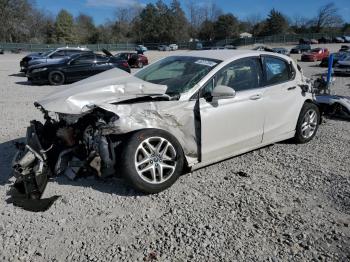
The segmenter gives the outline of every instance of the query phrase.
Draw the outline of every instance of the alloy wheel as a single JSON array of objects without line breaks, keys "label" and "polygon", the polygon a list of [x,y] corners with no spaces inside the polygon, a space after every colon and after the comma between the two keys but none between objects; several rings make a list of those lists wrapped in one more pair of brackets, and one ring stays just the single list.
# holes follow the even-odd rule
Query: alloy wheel
[{"label": "alloy wheel", "polygon": [[307,139],[311,137],[315,133],[317,126],[317,120],[318,122],[317,116],[317,112],[313,109],[309,109],[305,114],[302,122],[301,129],[301,133],[303,137],[303,138]]},{"label": "alloy wheel", "polygon": [[176,158],[176,151],[174,147],[167,139],[160,137],[151,137],[142,141],[139,145],[135,153],[135,167],[137,172],[141,179],[149,183],[154,184],[158,184],[162,183],[166,181],[174,174],[176,167],[177,163]]},{"label": "alloy wheel", "polygon": [[62,79],[62,75],[61,75],[57,73],[53,74],[51,79],[52,79],[53,82],[57,84],[60,83],[61,83]]}]

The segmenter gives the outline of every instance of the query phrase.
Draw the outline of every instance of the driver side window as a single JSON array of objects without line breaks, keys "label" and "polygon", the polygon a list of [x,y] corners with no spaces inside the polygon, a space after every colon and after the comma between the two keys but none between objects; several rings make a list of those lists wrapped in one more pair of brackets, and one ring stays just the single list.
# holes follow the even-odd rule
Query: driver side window
[{"label": "driver side window", "polygon": [[59,50],[61,51],[58,51],[51,55],[51,58],[58,58],[66,56],[65,55],[65,51],[63,50]]},{"label": "driver side window", "polygon": [[244,58],[233,62],[226,66],[222,69],[214,76],[214,80],[212,79],[208,81],[201,91],[201,97],[205,97],[212,93],[215,86],[221,85],[228,86],[235,90],[236,92],[248,90],[261,87],[262,83],[262,69],[260,63],[259,58],[251,57],[253,58]]},{"label": "driver side window", "polygon": [[87,56],[82,56],[72,61],[71,65],[88,65],[93,63],[95,59],[95,55],[85,55]]}]

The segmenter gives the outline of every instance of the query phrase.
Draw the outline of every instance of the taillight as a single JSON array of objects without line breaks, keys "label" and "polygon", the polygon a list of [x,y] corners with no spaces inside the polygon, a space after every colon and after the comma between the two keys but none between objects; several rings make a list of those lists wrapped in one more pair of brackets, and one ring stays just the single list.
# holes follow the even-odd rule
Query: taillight
[{"label": "taillight", "polygon": [[126,61],[121,64],[125,67],[129,67],[129,65]]}]

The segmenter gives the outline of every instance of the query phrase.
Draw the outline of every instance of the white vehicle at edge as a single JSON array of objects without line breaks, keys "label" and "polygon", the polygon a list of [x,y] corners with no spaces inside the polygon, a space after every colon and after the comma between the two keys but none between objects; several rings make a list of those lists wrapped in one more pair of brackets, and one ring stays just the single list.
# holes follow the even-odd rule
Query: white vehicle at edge
[{"label": "white vehicle at edge", "polygon": [[169,47],[171,51],[179,50],[178,49],[178,45],[176,44],[170,44]]},{"label": "white vehicle at edge", "polygon": [[[42,110],[49,124],[34,124],[29,134],[34,134],[36,130],[45,130],[38,136],[42,146],[33,146],[29,148],[43,148],[40,152],[31,152],[34,156],[43,152],[50,154],[49,148],[58,148],[45,134],[57,134],[61,149],[52,156],[42,155],[42,159],[53,157],[59,160],[52,168],[55,175],[72,174],[70,161],[76,162],[84,158],[80,155],[76,158],[71,148],[83,146],[78,152],[86,152],[86,159],[92,162],[91,152],[97,153],[101,161],[100,174],[113,174],[118,171],[138,190],[149,193],[159,192],[172,185],[187,167],[192,170],[280,141],[295,137],[295,142],[302,143],[310,141],[316,134],[320,118],[320,113],[306,80],[292,59],[281,54],[247,50],[206,50],[189,52],[179,55],[166,57],[148,66],[132,75],[117,69],[113,69],[71,85],[67,89],[56,92],[37,102],[36,106]],[[14,170],[19,176],[32,173],[33,165],[19,158],[14,161]],[[55,113],[57,120],[49,117],[49,113]],[[44,170],[39,173],[45,176],[51,175]],[[26,155],[25,151],[18,155]]]}]

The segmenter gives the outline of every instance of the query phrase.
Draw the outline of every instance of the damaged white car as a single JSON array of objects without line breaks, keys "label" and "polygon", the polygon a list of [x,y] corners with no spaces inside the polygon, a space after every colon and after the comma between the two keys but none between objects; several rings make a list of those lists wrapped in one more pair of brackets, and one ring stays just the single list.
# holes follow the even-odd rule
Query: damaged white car
[{"label": "damaged white car", "polygon": [[310,141],[316,134],[320,118],[320,113],[304,77],[293,60],[283,55],[247,50],[209,50],[189,52],[181,55],[167,57],[131,75],[121,70],[113,69],[68,86],[68,88],[50,95],[34,104],[43,112],[46,122],[32,121],[27,133],[26,144],[18,144],[19,150],[13,162],[14,173],[17,178],[15,187],[32,198],[40,198],[46,186],[48,178],[64,174],[72,178],[85,173],[94,173],[103,177],[117,174],[121,174],[138,190],[148,193],[159,192],[171,186],[185,170],[192,170],[276,142],[292,138],[301,143]]}]

